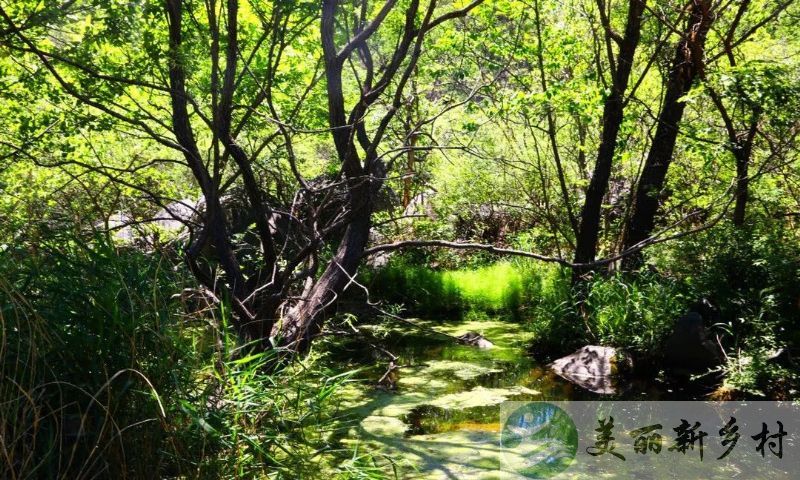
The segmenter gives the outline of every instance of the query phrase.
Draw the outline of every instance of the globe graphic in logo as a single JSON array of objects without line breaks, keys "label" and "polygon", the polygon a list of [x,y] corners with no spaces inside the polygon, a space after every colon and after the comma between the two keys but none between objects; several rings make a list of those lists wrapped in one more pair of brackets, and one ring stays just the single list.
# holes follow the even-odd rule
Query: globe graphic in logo
[{"label": "globe graphic in logo", "polygon": [[574,460],[578,446],[578,432],[570,416],[560,408],[547,402],[532,402],[521,406],[511,413],[503,425],[500,442],[508,468],[527,478],[549,478],[565,470]]}]

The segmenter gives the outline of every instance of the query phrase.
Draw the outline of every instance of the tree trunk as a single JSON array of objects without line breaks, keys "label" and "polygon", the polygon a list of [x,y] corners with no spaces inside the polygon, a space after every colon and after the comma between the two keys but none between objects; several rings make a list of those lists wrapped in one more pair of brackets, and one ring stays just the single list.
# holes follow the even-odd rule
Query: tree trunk
[{"label": "tree trunk", "polygon": [[[666,87],[666,93],[658,119],[657,129],[636,190],[631,214],[624,229],[622,247],[624,252],[649,238],[653,230],[656,216],[660,203],[660,197],[668,169],[671,163],[680,123],[686,104],[680,100],[690,89],[695,79],[703,74],[703,60],[706,36],[714,19],[710,0],[692,0],[691,11],[682,40],[678,43]],[[642,261],[641,253],[637,252],[623,259],[623,269],[630,270],[638,268]]]},{"label": "tree trunk", "polygon": [[[411,78],[411,93],[412,97],[409,103],[406,119],[406,126],[408,150],[407,155],[406,170],[403,179],[403,184],[402,205],[404,209],[408,207],[411,202],[412,196],[413,179],[415,174],[416,154],[416,147],[419,134],[416,130],[419,116],[419,103],[417,86],[415,77]],[[413,74],[417,74],[416,68]]]},{"label": "tree trunk", "polygon": [[321,329],[325,318],[329,313],[328,308],[332,306],[354,276],[367,243],[370,229],[370,214],[363,214],[349,225],[335,255],[321,276],[304,296],[273,329],[272,336],[279,340],[279,344],[287,347],[294,351],[305,351],[309,346],[312,339]]},{"label": "tree trunk", "polygon": [[752,150],[752,140],[741,147],[734,150],[734,154],[736,163],[736,181],[735,206],[733,216],[733,224],[737,227],[741,227],[745,224],[746,208],[749,197],[749,180],[748,175],[750,155]]},{"label": "tree trunk", "polygon": [[753,145],[758,128],[758,124],[761,111],[761,107],[756,107],[748,130],[737,136],[733,152],[736,163],[736,181],[735,204],[733,219],[733,223],[738,229],[744,225],[746,216],[746,209],[749,198],[749,165],[753,149]]},{"label": "tree trunk", "polygon": [[278,340],[278,344],[295,352],[302,352],[307,350],[312,340],[321,330],[325,319],[338,298],[347,288],[355,276],[365,249],[368,243],[371,226],[372,199],[381,186],[382,181],[374,179],[370,182],[363,178],[358,180],[362,183],[352,189],[350,202],[354,217],[347,227],[335,254],[320,277],[303,293],[302,297],[273,328],[271,337]]},{"label": "tree trunk", "polygon": [[[642,17],[646,0],[630,0],[625,35],[621,42],[616,71],[613,76],[611,93],[605,102],[603,116],[601,140],[594,169],[586,195],[582,210],[575,252],[574,263],[588,263],[595,260],[599,235],[602,203],[607,190],[612,168],[618,134],[623,120],[624,96],[627,89],[636,49],[639,42]],[[591,269],[575,268],[573,279],[577,280]]]}]

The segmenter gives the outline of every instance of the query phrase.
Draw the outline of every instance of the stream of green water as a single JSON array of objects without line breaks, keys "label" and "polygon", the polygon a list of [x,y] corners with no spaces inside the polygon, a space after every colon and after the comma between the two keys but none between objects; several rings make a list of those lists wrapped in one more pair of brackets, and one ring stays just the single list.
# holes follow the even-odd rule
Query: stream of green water
[{"label": "stream of green water", "polygon": [[[382,331],[383,342],[397,358],[394,362],[399,366],[381,386],[375,386],[388,362],[385,356],[357,341],[339,343],[335,355],[356,365],[371,366],[374,380],[348,384],[343,392],[342,413],[355,421],[342,441],[394,464],[400,478],[519,478],[513,471],[506,469],[505,453],[499,446],[497,440],[500,430],[500,405],[507,400],[543,400],[596,399],[601,397],[571,384],[531,358],[526,351],[532,337],[521,324],[494,319],[484,319],[477,321],[442,322],[415,320],[418,332],[410,334],[408,326],[394,331]],[[477,332],[491,341],[495,347],[486,349],[459,344],[452,339],[467,332]],[[382,328],[368,325],[358,327],[365,330]]]}]

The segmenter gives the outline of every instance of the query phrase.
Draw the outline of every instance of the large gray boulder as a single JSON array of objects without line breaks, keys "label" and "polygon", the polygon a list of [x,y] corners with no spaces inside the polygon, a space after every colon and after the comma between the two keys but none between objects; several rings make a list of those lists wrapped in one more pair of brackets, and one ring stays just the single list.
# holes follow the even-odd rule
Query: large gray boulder
[{"label": "large gray boulder", "polygon": [[621,371],[629,366],[630,362],[628,357],[612,347],[588,345],[569,355],[558,359],[547,366],[563,378],[591,392],[603,394],[615,394],[614,377]]},{"label": "large gray boulder", "polygon": [[182,233],[185,229],[187,224],[195,223],[199,221],[199,213],[204,206],[202,198],[199,200],[185,198],[166,205],[153,216],[154,223],[160,228],[166,232],[177,234]]},{"label": "large gray boulder", "polygon": [[104,231],[108,228],[108,231],[113,232],[114,239],[122,243],[132,243],[136,236],[136,232],[133,226],[134,220],[130,215],[119,210],[110,216],[107,221],[95,222],[94,227],[99,231]]},{"label": "large gray boulder", "polygon": [[724,357],[723,353],[718,343],[712,340],[704,324],[703,318],[699,313],[691,311],[676,320],[673,331],[664,344],[664,367],[667,372],[680,375],[687,375],[705,372],[722,364]]}]

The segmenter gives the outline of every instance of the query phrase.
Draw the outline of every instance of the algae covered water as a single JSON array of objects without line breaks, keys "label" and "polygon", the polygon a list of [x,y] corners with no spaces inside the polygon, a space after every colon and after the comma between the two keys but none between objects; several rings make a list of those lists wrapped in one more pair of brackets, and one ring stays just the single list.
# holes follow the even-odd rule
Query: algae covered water
[{"label": "algae covered water", "polygon": [[[352,425],[342,442],[355,444],[394,465],[400,478],[504,478],[517,478],[518,474],[504,466],[514,464],[503,457],[509,453],[499,445],[501,403],[508,401],[585,399],[608,398],[584,390],[560,378],[545,366],[534,361],[527,351],[532,338],[522,324],[496,319],[454,321],[415,320],[416,329],[391,330],[379,325],[359,326],[363,330],[373,330],[396,358],[393,362],[397,367],[386,375],[387,352],[379,352],[380,346],[364,346],[364,342],[341,340],[333,344],[331,354],[365,368],[365,381],[352,383],[345,387],[341,408],[343,416],[352,419]],[[458,344],[453,339],[468,332],[480,333],[494,344],[491,349]],[[627,392],[629,398],[639,394]]]}]

